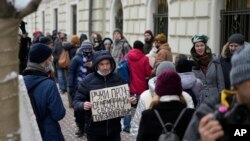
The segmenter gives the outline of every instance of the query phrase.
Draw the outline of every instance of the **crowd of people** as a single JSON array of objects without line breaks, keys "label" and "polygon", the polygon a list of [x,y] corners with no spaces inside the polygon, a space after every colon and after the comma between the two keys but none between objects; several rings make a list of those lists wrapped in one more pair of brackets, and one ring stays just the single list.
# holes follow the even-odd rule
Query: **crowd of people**
[{"label": "crowd of people", "polygon": [[[207,44],[209,38],[205,35],[195,35],[190,39],[193,45],[190,49],[190,54],[181,54],[173,56],[170,45],[168,44],[166,35],[161,33],[154,36],[151,30],[144,31],[145,42],[136,40],[131,46],[123,34],[121,30],[117,29],[113,31],[113,38],[106,37],[104,38],[98,33],[92,33],[89,40],[85,34],[78,36],[73,34],[69,40],[67,34],[54,30],[51,36],[48,32],[44,35],[40,30],[33,33],[33,41],[25,35],[20,35],[20,50],[19,54],[20,64],[20,72],[23,76],[31,101],[34,112],[37,117],[37,121],[43,140],[49,141],[53,140],[64,141],[58,121],[62,119],[65,115],[65,109],[59,94],[68,94],[69,107],[74,110],[75,121],[78,128],[76,132],[77,137],[87,136],[88,141],[121,141],[120,131],[123,131],[131,134],[133,139],[139,141],[157,141],[163,130],[161,122],[173,124],[180,118],[174,130],[180,140],[191,141],[214,141],[220,138],[227,138],[227,132],[223,130],[225,123],[222,124],[220,119],[216,119],[214,112],[219,109],[217,105],[223,105],[230,111],[242,105],[249,108],[250,102],[250,62],[249,60],[250,46],[245,40],[243,35],[238,33],[232,34],[223,48],[220,54],[215,54]],[[122,85],[128,84],[130,91],[130,97],[127,101],[132,104],[131,113],[123,117],[119,117],[102,121],[94,122],[91,113],[92,104],[90,98],[90,91],[105,88]],[[117,72],[117,68],[120,62],[126,59],[129,69],[129,82],[125,81]],[[60,62],[63,53],[67,51],[70,63],[62,66]],[[123,126],[121,126],[121,118],[123,118]],[[185,109],[184,115],[180,113]],[[244,122],[234,121],[240,124]],[[159,115],[162,120],[160,123],[159,119]],[[172,127],[167,127],[169,131]],[[230,113],[237,114],[235,111]],[[56,87],[58,82],[59,88]]]}]

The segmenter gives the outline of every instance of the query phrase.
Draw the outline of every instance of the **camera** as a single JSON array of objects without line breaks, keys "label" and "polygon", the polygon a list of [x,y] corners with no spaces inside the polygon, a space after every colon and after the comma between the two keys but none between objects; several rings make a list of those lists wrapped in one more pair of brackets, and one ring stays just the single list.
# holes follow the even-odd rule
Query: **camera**
[{"label": "camera", "polygon": [[222,109],[221,106],[217,106],[217,109],[214,114],[216,119],[220,122],[224,131],[224,136],[217,141],[228,141],[233,140],[232,138],[234,134],[235,129],[242,127],[242,125],[250,125],[250,109],[246,106],[248,105],[243,105],[235,104],[235,106],[234,104],[230,110],[220,110]]},{"label": "camera", "polygon": [[250,109],[245,105],[236,105],[236,106],[231,109],[231,110],[226,113],[225,112],[224,118],[226,123],[231,124],[245,125],[248,124],[250,125]]}]

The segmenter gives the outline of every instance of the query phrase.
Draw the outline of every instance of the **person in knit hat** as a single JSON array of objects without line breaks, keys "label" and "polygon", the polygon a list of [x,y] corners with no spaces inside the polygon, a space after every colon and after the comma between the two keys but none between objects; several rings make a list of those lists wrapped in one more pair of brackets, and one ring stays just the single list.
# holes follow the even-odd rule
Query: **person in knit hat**
[{"label": "person in knit hat", "polygon": [[154,36],[151,30],[146,30],[144,33],[144,40],[145,42],[143,50],[145,54],[148,54],[152,48],[154,41]]},{"label": "person in knit hat", "polygon": [[211,97],[217,97],[219,96],[219,92],[224,89],[225,85],[224,84],[224,79],[221,64],[219,58],[215,55],[213,55],[211,50],[208,46],[207,44],[208,38],[206,35],[194,35],[191,40],[193,44],[193,45],[190,51],[193,61],[194,59],[194,64],[193,71],[195,74],[195,76],[201,80],[203,85],[200,95],[198,103],[198,107],[201,103],[208,101]]},{"label": "person in knit hat", "polygon": [[[162,128],[161,124],[159,120],[155,114],[155,111],[158,111],[159,114],[164,123],[170,123],[174,124],[176,120],[180,113],[187,105],[182,94],[182,88],[180,76],[174,71],[172,70],[166,70],[160,74],[157,78],[155,92],[155,94],[152,101],[149,109],[142,112],[142,115],[140,123],[139,130],[137,138],[137,141],[158,140],[159,137],[162,133]],[[194,109],[187,109],[187,110],[183,116],[182,114],[182,119],[179,123],[177,127],[175,128],[175,132],[179,137],[181,141],[185,131],[187,126],[191,118],[194,111]]]},{"label": "person in knit hat", "polygon": [[29,55],[29,60],[28,65],[23,74],[25,85],[29,94],[30,99],[34,113],[36,117],[37,124],[41,134],[42,140],[47,141],[57,140],[58,141],[65,141],[60,127],[59,121],[64,118],[66,110],[65,109],[56,84],[51,78],[47,76],[46,69],[52,61],[52,49],[46,45],[40,43],[36,43],[30,48]]},{"label": "person in knit hat", "polygon": [[51,38],[47,37],[43,37],[39,39],[39,42],[48,46],[53,49],[53,42]]},{"label": "person in knit hat", "polygon": [[131,47],[128,42],[126,38],[123,35],[121,30],[119,29],[115,29],[113,32],[113,46],[111,48],[111,54],[114,59],[116,63],[116,66],[118,66],[118,64],[122,59],[128,52],[131,48]]},{"label": "person in knit hat", "polygon": [[[250,52],[250,44],[243,44],[234,54],[231,59],[232,67],[230,74],[230,79],[232,87],[232,91],[226,90],[222,90],[220,98],[212,100],[208,103],[205,103],[201,106],[197,110],[192,119],[188,128],[190,132],[186,132],[184,139],[184,141],[194,140],[215,141],[219,139],[223,140],[228,139],[227,135],[231,135],[228,130],[223,130],[225,129],[215,116],[213,113],[218,110],[218,104],[228,108],[228,109],[222,118],[227,118],[228,116],[233,117],[245,117],[238,120],[241,120],[236,123],[230,123],[234,124],[243,126],[250,123],[244,121],[250,118],[249,114],[239,115],[242,113],[234,111],[241,106],[241,111],[245,111],[249,110],[250,100],[250,60],[249,56]],[[229,124],[226,119],[219,119],[225,121],[224,125]],[[235,120],[230,120],[232,122]],[[226,126],[229,127],[231,126]]]},{"label": "person in knit hat", "polygon": [[[39,39],[39,42],[48,46],[53,50],[54,50],[53,43],[52,39],[47,37],[43,37]],[[53,65],[53,62],[54,61],[52,61],[50,65],[48,65],[50,66],[46,68],[46,70],[49,76],[54,79],[55,75],[55,69]],[[52,60],[55,60],[54,59],[54,58],[52,55]]]},{"label": "person in knit hat", "polygon": [[[150,104],[152,100],[155,90],[155,85],[157,77],[163,72],[167,70],[171,70],[175,71],[175,67],[173,63],[169,61],[162,61],[158,66],[156,70],[156,76],[150,79],[148,83],[149,89],[143,92],[140,96],[140,98],[136,109],[135,114],[132,120],[131,125],[131,135],[135,140],[138,133],[139,124],[141,119],[141,113],[145,110],[149,109]],[[187,104],[187,107],[192,108],[194,108],[194,103],[193,105],[192,99],[187,93],[183,92],[182,94],[184,97]]]},{"label": "person in knit hat", "polygon": [[220,60],[223,72],[224,77],[225,87],[226,89],[230,89],[231,85],[229,76],[232,65],[231,67],[231,59],[234,53],[243,45],[245,41],[244,42],[244,37],[243,35],[239,33],[234,33],[236,34],[233,34],[229,37],[227,42],[223,47],[221,54]]},{"label": "person in knit hat", "polygon": [[[69,106],[72,107],[72,100],[73,100],[78,89],[78,86],[81,81],[89,74],[93,72],[92,69],[93,51],[93,47],[92,43],[88,42],[83,42],[83,43],[80,48],[77,49],[76,54],[72,59],[69,68],[68,87],[68,92]],[[77,137],[81,137],[84,135],[85,131],[85,115],[83,110],[74,110],[75,121],[78,128],[78,130],[76,133]]]}]

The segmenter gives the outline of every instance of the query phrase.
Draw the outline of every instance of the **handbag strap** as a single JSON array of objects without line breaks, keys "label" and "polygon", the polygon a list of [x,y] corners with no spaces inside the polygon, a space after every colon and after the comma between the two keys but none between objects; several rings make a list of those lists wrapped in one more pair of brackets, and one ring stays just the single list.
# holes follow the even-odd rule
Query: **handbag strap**
[{"label": "handbag strap", "polygon": [[187,109],[188,108],[186,108],[182,109],[182,110],[174,124],[173,128],[171,129],[174,130],[175,129],[183,115],[184,115]]},{"label": "handbag strap", "polygon": [[154,111],[163,129],[166,134],[168,131],[165,126],[163,121],[159,114],[159,113],[155,108]]},{"label": "handbag strap", "polygon": [[[185,113],[187,109],[188,108],[184,108],[184,110],[183,108],[180,114],[174,124],[171,130],[173,132],[178,124],[180,120]],[[162,127],[165,133],[169,132],[168,131],[166,128],[164,123],[162,119],[159,114],[159,113],[155,108],[154,111],[158,119],[159,120]]]}]

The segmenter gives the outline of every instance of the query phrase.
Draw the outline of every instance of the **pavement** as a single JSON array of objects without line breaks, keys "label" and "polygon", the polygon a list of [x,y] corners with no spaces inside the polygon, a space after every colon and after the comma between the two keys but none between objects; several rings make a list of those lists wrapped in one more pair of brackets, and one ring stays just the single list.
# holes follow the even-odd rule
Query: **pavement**
[{"label": "pavement", "polygon": [[[66,109],[66,114],[64,118],[60,121],[61,129],[66,141],[87,141],[86,136],[80,137],[82,138],[77,138],[75,134],[75,133],[77,130],[77,128],[74,119],[73,113],[73,109],[71,108],[69,108],[67,96],[66,92],[65,94],[61,94],[62,100]],[[131,135],[125,132],[121,132],[121,141],[132,141]]]}]

